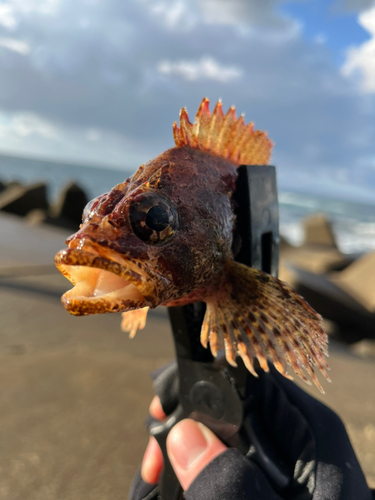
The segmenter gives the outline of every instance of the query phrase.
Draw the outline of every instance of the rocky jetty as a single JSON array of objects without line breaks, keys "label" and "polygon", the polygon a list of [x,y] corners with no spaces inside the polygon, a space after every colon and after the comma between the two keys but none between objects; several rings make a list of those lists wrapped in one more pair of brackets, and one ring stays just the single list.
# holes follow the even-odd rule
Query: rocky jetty
[{"label": "rocky jetty", "polygon": [[[375,252],[364,255],[342,253],[337,244],[331,223],[324,214],[316,214],[306,218],[303,222],[305,237],[303,243],[297,247],[290,244],[282,238],[280,242],[280,278],[289,283],[326,319],[334,325],[333,330],[341,339],[351,343],[367,338],[375,339]],[[16,182],[6,184],[0,181],[0,210],[9,213],[24,217],[29,224],[34,225],[46,224],[63,228],[73,232],[78,229],[84,208],[89,200],[85,190],[74,182],[70,182],[62,188],[57,198],[53,203],[49,203],[47,194],[48,186],[44,183],[37,183],[26,186]]]},{"label": "rocky jetty", "polygon": [[339,250],[330,221],[322,214],[317,214],[306,218],[303,222],[305,237],[301,246],[297,247],[284,243],[281,248],[281,268],[280,277],[291,284],[322,316],[338,326],[337,332],[342,340],[353,342],[366,338],[375,338],[375,251],[364,255],[352,254],[344,254]]},{"label": "rocky jetty", "polygon": [[73,182],[68,183],[60,192],[56,201],[50,205],[47,194],[48,188],[45,183],[37,183],[29,185],[22,185],[16,182],[6,183],[0,181],[0,210],[9,213],[25,217],[30,224],[36,224],[45,223],[73,230],[77,229],[81,221],[83,210],[88,201],[88,197],[84,189],[80,186]]},{"label": "rocky jetty", "polygon": [[23,186],[15,183],[12,183],[5,187],[0,194],[0,210],[22,216],[26,216],[31,210],[35,209],[48,210],[47,192],[47,186],[43,183],[38,183],[27,186]]}]

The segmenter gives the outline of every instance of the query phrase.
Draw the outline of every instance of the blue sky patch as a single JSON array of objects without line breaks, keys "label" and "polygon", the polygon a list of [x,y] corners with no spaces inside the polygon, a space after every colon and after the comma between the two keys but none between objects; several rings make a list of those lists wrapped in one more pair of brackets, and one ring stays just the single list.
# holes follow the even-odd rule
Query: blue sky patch
[{"label": "blue sky patch", "polygon": [[346,49],[352,45],[359,45],[370,38],[369,33],[360,26],[357,20],[358,14],[338,8],[336,2],[324,0],[309,0],[301,2],[290,2],[281,4],[279,8],[280,12],[300,21],[303,25],[303,34],[308,41],[323,41],[332,52],[334,62],[339,66],[343,65]]}]

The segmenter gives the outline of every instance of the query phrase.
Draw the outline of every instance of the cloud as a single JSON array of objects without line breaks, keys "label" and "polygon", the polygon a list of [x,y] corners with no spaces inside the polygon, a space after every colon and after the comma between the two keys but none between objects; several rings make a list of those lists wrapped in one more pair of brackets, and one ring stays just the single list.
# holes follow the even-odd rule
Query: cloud
[{"label": "cloud", "polygon": [[[265,129],[276,144],[273,161],[278,167],[280,183],[284,188],[292,183],[310,188],[320,175],[332,189],[344,183],[360,186],[374,185],[375,98],[371,93],[361,94],[349,78],[343,77],[333,62],[329,47],[329,32],[326,43],[307,42],[297,21],[280,14],[278,0],[235,0],[167,1],[151,0],[65,0],[45,2],[15,0],[6,4],[12,6],[13,25],[1,23],[0,38],[26,41],[31,51],[24,57],[11,50],[0,50],[0,121],[1,125],[0,150],[78,161],[120,165],[134,168],[173,145],[171,126],[182,106],[187,106],[190,116],[194,114],[203,96],[211,98],[212,106],[222,96],[224,111],[235,103],[238,113],[246,112],[247,121],[255,121],[256,128]],[[339,173],[344,170],[349,172],[349,182]],[[53,129],[54,137],[47,135]]]},{"label": "cloud", "polygon": [[144,3],[149,6],[150,13],[170,29],[179,29],[188,30],[192,29],[199,24],[241,26],[245,26],[260,29],[288,29],[293,23],[290,19],[286,18],[275,12],[275,8],[278,4],[280,0],[263,0],[259,2],[243,0],[143,0]]},{"label": "cloud", "polygon": [[203,18],[208,24],[237,25],[246,22],[258,25],[265,20],[268,25],[270,20],[274,21],[277,17],[274,13],[275,2],[269,1],[262,2],[263,5],[261,9],[254,3],[237,0],[230,1],[224,0],[204,0],[200,2]]},{"label": "cloud", "polygon": [[16,20],[13,14],[13,10],[11,5],[9,4],[0,4],[0,25],[2,25],[10,29],[14,28],[16,25]]},{"label": "cloud", "polygon": [[204,22],[209,24],[230,25],[236,26],[246,24],[258,28],[285,28],[290,26],[292,20],[282,17],[280,13],[276,13],[276,8],[278,5],[278,0],[264,0],[261,2],[256,2],[244,0],[200,0],[199,3]]},{"label": "cloud", "polygon": [[314,36],[313,41],[314,43],[319,44],[326,44],[328,39],[326,35],[322,33],[318,33],[318,34]]},{"label": "cloud", "polygon": [[17,24],[17,18],[19,14],[25,14],[36,13],[44,15],[48,15],[57,13],[59,7],[63,0],[27,0],[27,3],[23,0],[6,0],[2,2],[0,10],[0,20],[6,18],[5,26],[12,28]]},{"label": "cloud", "polygon": [[164,61],[160,62],[157,66],[158,72],[165,75],[176,75],[188,81],[207,80],[211,80],[226,83],[236,80],[242,76],[242,70],[238,67],[219,64],[215,59],[208,57],[203,57],[198,61],[185,61],[183,60],[178,62]]},{"label": "cloud", "polygon": [[25,137],[36,134],[44,137],[50,139],[54,139],[58,138],[57,128],[52,124],[31,113],[27,113],[23,114],[19,113],[11,116],[7,121],[8,123],[2,125],[3,131],[5,127],[9,130],[13,130],[15,134],[20,137]]},{"label": "cloud", "polygon": [[[149,154],[147,147],[142,146],[138,141],[134,141],[114,131],[92,128],[85,129],[49,121],[42,118],[32,113],[12,113],[0,112],[0,141],[2,153],[61,160],[80,161],[85,164],[101,165],[111,165],[130,170],[144,160],[144,153]],[[123,156],[126,150],[126,157]]]},{"label": "cloud", "polygon": [[86,137],[88,141],[95,142],[101,139],[101,135],[99,130],[91,128],[87,130]]},{"label": "cloud", "polygon": [[31,49],[30,45],[27,43],[21,40],[10,38],[0,37],[0,47],[6,48],[7,49],[18,53],[22,55],[27,55],[30,53]]},{"label": "cloud", "polygon": [[35,14],[45,16],[57,14],[59,7],[63,0],[8,0],[0,4],[0,25],[12,31],[16,29],[24,16]]},{"label": "cloud", "polygon": [[[173,111],[190,102],[196,106],[204,94],[222,95],[221,88],[231,78],[231,84],[243,81],[238,77],[240,70],[244,74],[254,67],[252,79],[264,73],[258,69],[263,45],[277,54],[281,47],[291,41],[290,32],[294,30],[295,23],[272,28],[276,14],[271,14],[271,7],[275,2],[262,2],[263,22],[269,17],[269,31],[280,38],[270,43],[267,34],[262,37],[252,29],[245,30],[244,26],[208,24],[198,16],[195,25],[188,31],[167,29],[154,14],[155,2],[109,0],[105,2],[89,2],[85,0],[61,0],[58,6],[58,14],[46,16],[45,12],[17,10],[17,27],[13,34],[28,41],[32,50],[27,58],[0,59],[0,72],[2,79],[0,90],[0,109],[7,111],[31,111],[49,120],[56,120],[78,126],[110,129],[135,137],[145,133],[145,119],[149,130],[156,130],[155,137],[147,140],[157,142],[160,137],[159,110],[170,106],[171,116]],[[176,67],[175,63],[180,61],[199,62],[198,69],[202,69],[207,77],[184,80],[181,76],[187,74],[186,67]],[[168,61],[164,69],[173,73],[179,71],[180,77],[161,79],[157,67],[158,61]],[[191,16],[201,12],[199,5],[192,2]],[[177,85],[180,80],[195,85],[194,89]],[[167,115],[163,113],[165,130],[169,132],[170,126]],[[224,76],[220,75],[219,66],[224,66]],[[204,53],[209,55],[210,60],[202,60]],[[172,8],[176,1],[165,4]],[[194,64],[190,73],[196,75]]]},{"label": "cloud", "polygon": [[370,8],[375,5],[375,0],[340,0],[336,1],[336,6],[352,11],[357,11],[357,12],[369,9]]},{"label": "cloud", "polygon": [[356,47],[350,47],[347,52],[347,56],[346,61],[342,69],[344,75],[348,77],[353,75],[359,77],[361,89],[365,92],[371,93],[375,93],[375,6],[361,13],[358,18],[358,23],[371,35],[371,39]]},{"label": "cloud", "polygon": [[178,28],[188,30],[194,26],[197,20],[195,15],[190,10],[187,2],[183,0],[176,0],[174,1],[157,1],[150,5],[150,12],[169,28]]}]

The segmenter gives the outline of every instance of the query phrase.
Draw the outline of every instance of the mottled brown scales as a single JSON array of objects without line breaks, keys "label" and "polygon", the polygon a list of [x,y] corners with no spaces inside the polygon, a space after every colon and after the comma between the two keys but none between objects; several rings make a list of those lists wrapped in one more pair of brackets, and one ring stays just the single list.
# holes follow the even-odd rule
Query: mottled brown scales
[{"label": "mottled brown scales", "polygon": [[327,337],[322,327],[321,317],[287,285],[264,273],[235,262],[232,251],[235,226],[233,195],[236,187],[237,167],[241,164],[268,164],[272,145],[264,132],[254,131],[253,124],[245,124],[243,116],[237,117],[233,107],[224,115],[220,100],[211,115],[208,99],[204,99],[199,108],[194,123],[190,123],[186,110],[181,109],[179,127],[175,122],[173,129],[176,146],[141,166],[133,176],[86,205],[80,229],[68,240],[68,248],[56,254],[56,266],[75,286],[62,297],[63,304],[71,314],[80,315],[123,311],[122,328],[134,336],[137,330],[144,327],[148,309],[163,305],[172,306],[204,301],[207,305],[201,333],[201,342],[206,348],[209,344],[214,357],[223,350],[229,363],[236,366],[236,358],[241,357],[250,372],[256,376],[253,364],[256,357],[262,369],[268,371],[268,358],[287,378],[286,368],[289,364],[295,373],[309,383],[307,376],[322,390],[314,371],[317,367],[326,378]]}]

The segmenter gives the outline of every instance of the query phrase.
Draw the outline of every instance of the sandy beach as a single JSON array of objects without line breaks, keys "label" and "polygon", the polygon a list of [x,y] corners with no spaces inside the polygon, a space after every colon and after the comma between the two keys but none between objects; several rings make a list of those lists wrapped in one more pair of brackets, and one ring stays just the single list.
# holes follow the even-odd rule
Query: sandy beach
[{"label": "sandy beach", "polygon": [[[52,267],[54,253],[63,247],[67,232],[59,229],[27,226],[20,218],[1,214],[0,219],[0,366],[1,391],[0,396],[0,500],[122,500],[127,497],[130,481],[140,462],[148,437],[144,425],[148,406],[153,394],[149,373],[174,357],[168,320],[164,308],[151,313],[146,328],[130,341],[120,329],[120,314],[78,318],[70,316],[60,303],[60,297],[70,284]],[[320,395],[316,389],[303,385],[305,389],[334,409],[343,419],[370,486],[375,487],[375,393],[372,386],[375,376],[375,362],[357,357],[345,345],[331,342],[330,359],[332,384],[325,383],[326,395]]]}]

